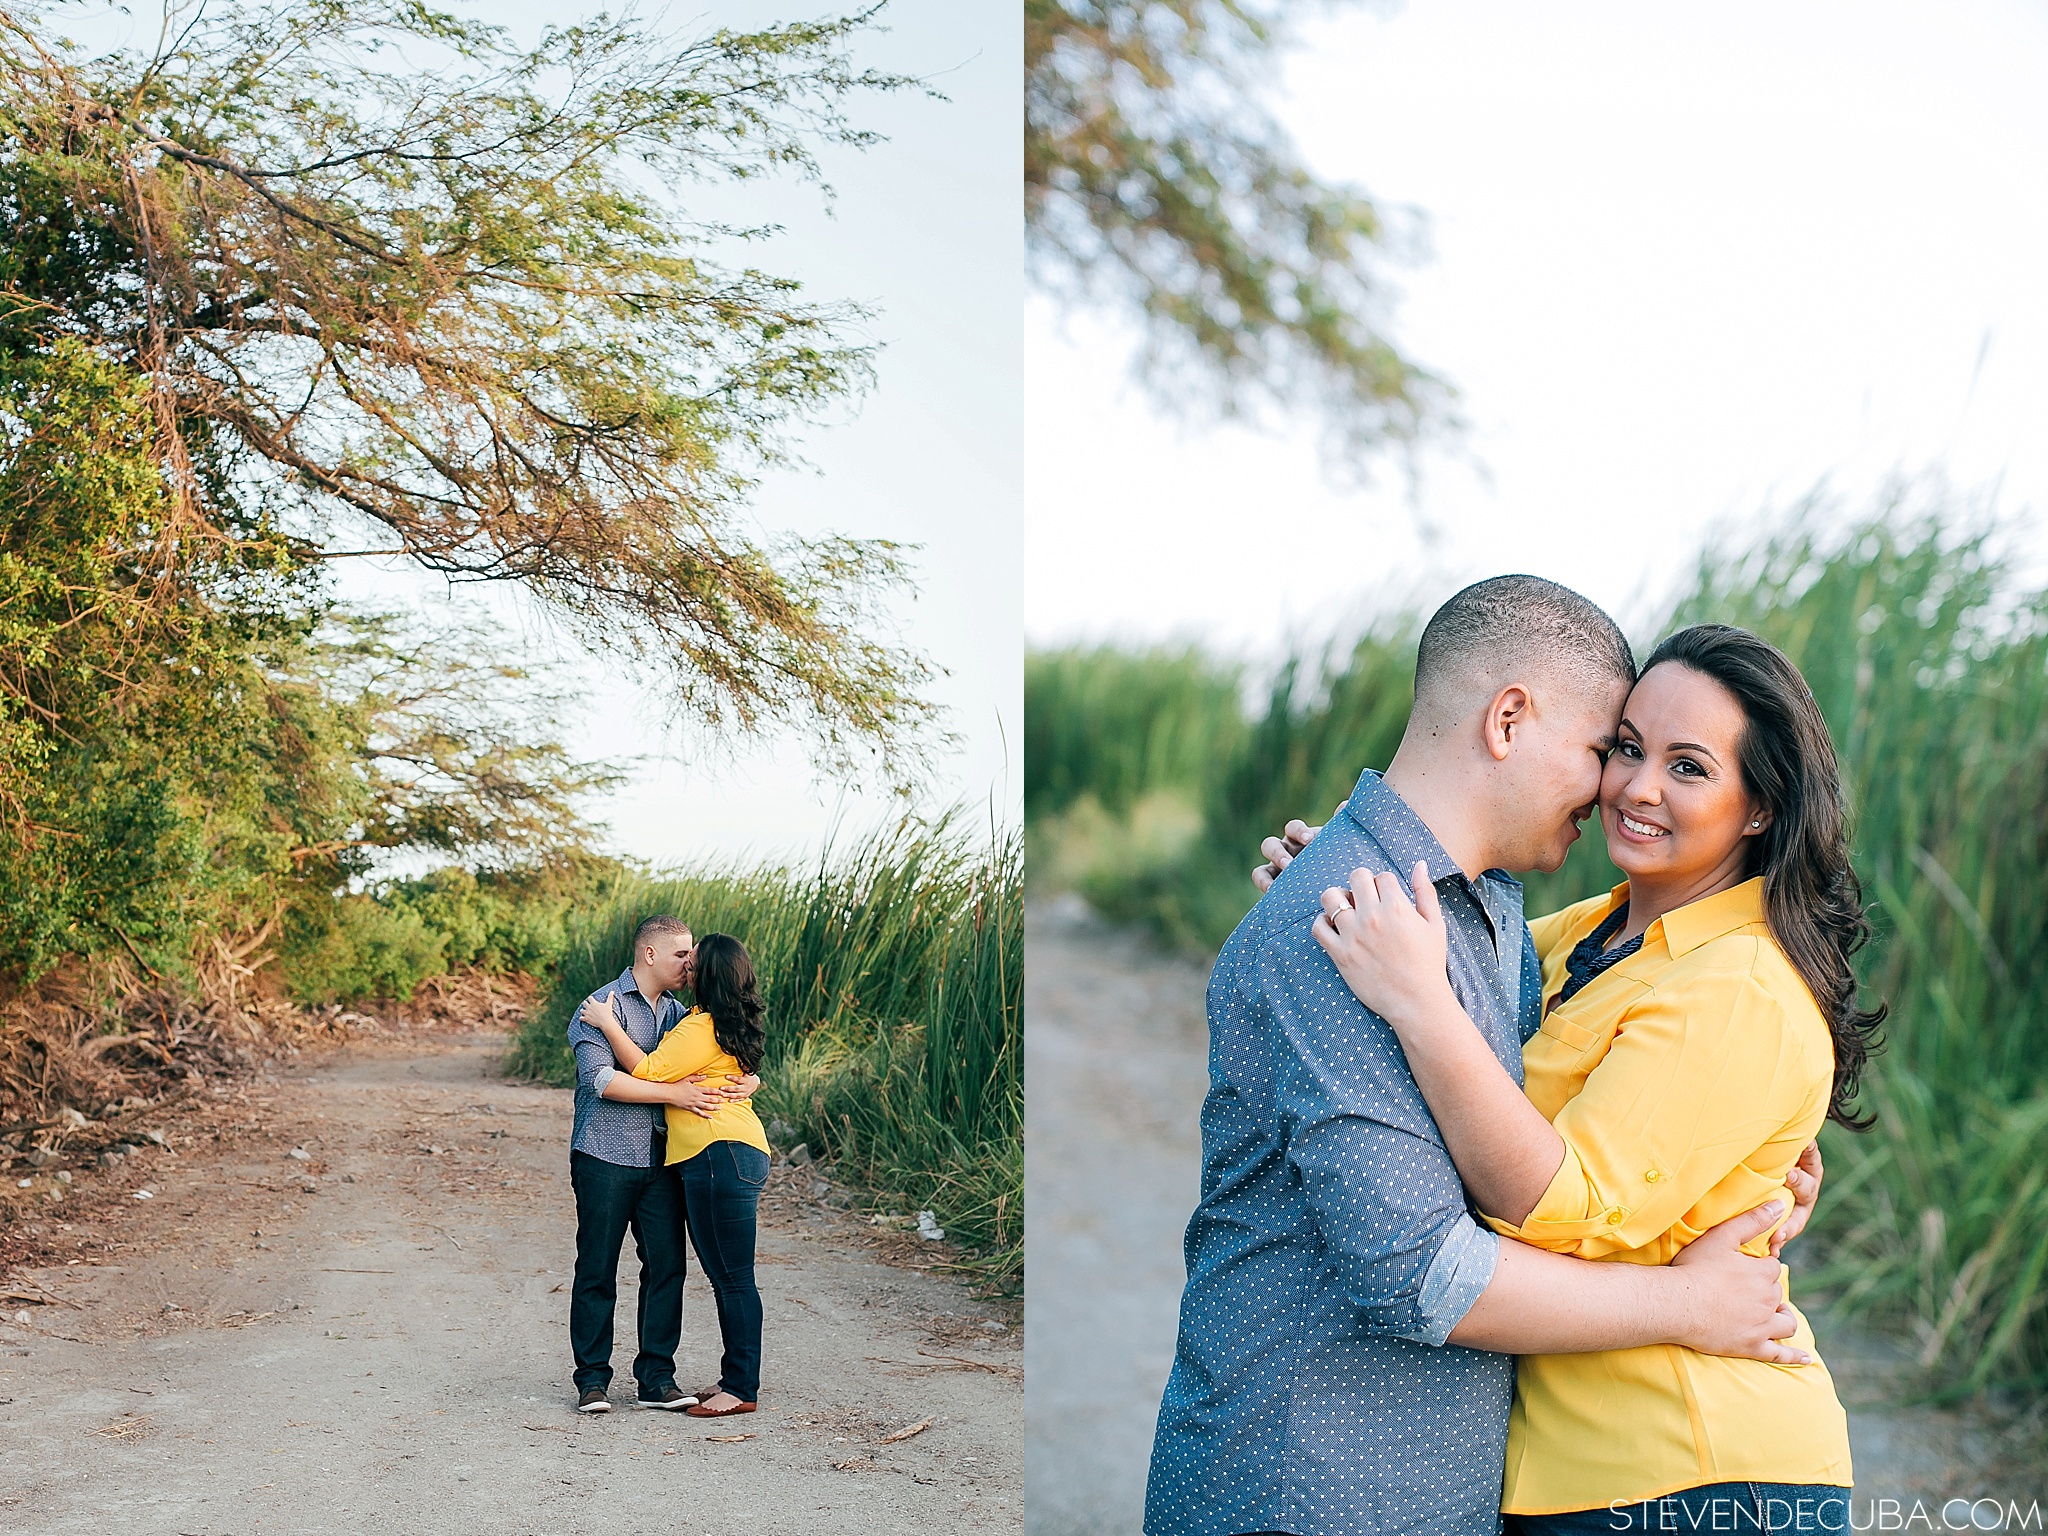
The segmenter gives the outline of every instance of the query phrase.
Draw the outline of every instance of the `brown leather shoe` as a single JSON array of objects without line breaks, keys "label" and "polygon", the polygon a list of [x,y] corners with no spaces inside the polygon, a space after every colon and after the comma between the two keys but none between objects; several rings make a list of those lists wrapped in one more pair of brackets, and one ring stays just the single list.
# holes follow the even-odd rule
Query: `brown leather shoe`
[{"label": "brown leather shoe", "polygon": [[740,1401],[729,1407],[723,1408],[706,1407],[702,1402],[692,1405],[684,1410],[687,1415],[697,1417],[722,1417],[756,1412],[756,1402]]}]

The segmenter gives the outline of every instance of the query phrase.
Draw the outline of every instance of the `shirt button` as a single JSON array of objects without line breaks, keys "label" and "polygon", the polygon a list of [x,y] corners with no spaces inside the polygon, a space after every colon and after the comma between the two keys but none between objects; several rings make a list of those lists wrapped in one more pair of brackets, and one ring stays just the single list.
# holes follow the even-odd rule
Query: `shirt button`
[{"label": "shirt button", "polygon": [[1643,1177],[1645,1182],[1653,1184],[1660,1182],[1663,1176],[1660,1170],[1653,1168],[1646,1171]]},{"label": "shirt button", "polygon": [[1622,1209],[1617,1207],[1605,1212],[1605,1222],[1610,1225],[1619,1225],[1625,1220],[1627,1213]]}]

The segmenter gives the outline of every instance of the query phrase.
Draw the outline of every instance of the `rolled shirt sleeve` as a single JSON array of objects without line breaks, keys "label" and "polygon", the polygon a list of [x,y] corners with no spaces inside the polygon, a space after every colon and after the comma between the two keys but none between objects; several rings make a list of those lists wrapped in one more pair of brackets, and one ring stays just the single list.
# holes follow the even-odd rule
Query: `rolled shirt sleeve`
[{"label": "rolled shirt sleeve", "polygon": [[[579,1085],[594,1095],[602,1096],[604,1089],[618,1070],[616,1059],[609,1043],[600,1031],[582,1021],[579,1008],[577,1014],[573,1015],[568,1026],[567,1036],[575,1061]],[[617,984],[610,984],[591,995],[592,999],[608,998],[615,990]]]},{"label": "rolled shirt sleeve", "polygon": [[607,1042],[600,1038],[594,1041],[585,1039],[572,1039],[572,1050],[575,1057],[578,1081],[594,1095],[602,1096],[605,1088],[618,1071],[616,1060]]},{"label": "rolled shirt sleeve", "polygon": [[1337,1278],[1367,1331],[1440,1346],[1492,1279],[1500,1240],[1473,1220],[1457,1173],[1388,1025],[1354,998],[1320,952],[1311,959],[1275,945],[1262,966],[1263,993],[1288,1055],[1276,1077],[1290,1163],[1299,1172],[1314,1221],[1335,1266]]},{"label": "rolled shirt sleeve", "polygon": [[1491,1282],[1498,1264],[1501,1239],[1461,1210],[1425,1274],[1418,1304],[1418,1330],[1400,1336],[1418,1343],[1441,1347]]},{"label": "rolled shirt sleeve", "polygon": [[[1563,1161],[1535,1206],[1519,1225],[1489,1218],[1493,1230],[1551,1251],[1596,1258],[1648,1247],[1671,1235],[1671,1252],[1714,1224],[1762,1204],[1785,1186],[1748,1165],[1775,1161],[1769,1150],[1808,1109],[1815,1078],[1784,1009],[1743,967],[1692,975],[1675,986],[1650,988],[1625,1012],[1609,1049],[1552,1123],[1565,1145]],[[1723,941],[1754,946],[1751,937]]]}]

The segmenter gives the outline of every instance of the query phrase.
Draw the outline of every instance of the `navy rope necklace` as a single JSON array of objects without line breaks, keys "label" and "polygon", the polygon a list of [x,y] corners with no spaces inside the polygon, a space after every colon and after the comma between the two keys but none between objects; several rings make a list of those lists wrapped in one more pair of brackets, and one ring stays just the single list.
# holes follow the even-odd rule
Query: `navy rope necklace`
[{"label": "navy rope necklace", "polygon": [[1643,943],[1643,936],[1639,935],[1612,949],[1606,948],[1608,941],[1626,923],[1629,907],[1624,902],[1590,934],[1576,945],[1567,958],[1566,965],[1568,976],[1554,1006],[1562,1005],[1595,978],[1638,951]]}]

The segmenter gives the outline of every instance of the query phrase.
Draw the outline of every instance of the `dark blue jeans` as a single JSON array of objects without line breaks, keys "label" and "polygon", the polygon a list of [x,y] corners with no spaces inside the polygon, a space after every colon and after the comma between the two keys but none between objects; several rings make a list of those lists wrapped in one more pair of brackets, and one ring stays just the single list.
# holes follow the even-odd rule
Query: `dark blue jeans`
[{"label": "dark blue jeans", "polygon": [[754,1271],[758,1199],[769,1172],[769,1158],[754,1146],[723,1139],[675,1166],[681,1176],[691,1239],[715,1297],[723,1345],[719,1388],[747,1402],[758,1399],[763,1311]]},{"label": "dark blue jeans", "polygon": [[1694,1536],[1715,1532],[1766,1533],[1832,1533],[1849,1531],[1849,1487],[1752,1483],[1722,1483],[1686,1489],[1642,1503],[1544,1516],[1506,1515],[1507,1536],[1590,1536],[1594,1533],[1679,1532]]},{"label": "dark blue jeans", "polygon": [[661,1165],[662,1138],[655,1138],[655,1164],[644,1169],[618,1165],[572,1150],[571,1179],[577,1207],[577,1253],[570,1305],[570,1332],[577,1391],[610,1386],[618,1265],[625,1231],[631,1227],[641,1268],[637,1317],[638,1350],[632,1371],[643,1393],[654,1394],[675,1383],[674,1355],[680,1338],[682,1294],[686,1270],[682,1189],[673,1171]]}]

